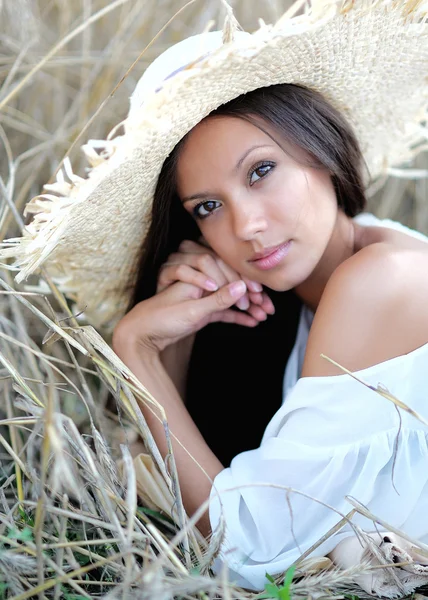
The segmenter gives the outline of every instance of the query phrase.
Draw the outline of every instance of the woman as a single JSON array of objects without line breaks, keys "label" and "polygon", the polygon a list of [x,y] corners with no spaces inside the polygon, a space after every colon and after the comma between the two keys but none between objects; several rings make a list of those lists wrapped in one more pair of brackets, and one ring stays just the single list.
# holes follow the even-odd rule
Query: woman
[{"label": "woman", "polygon": [[[191,516],[209,500],[209,508],[197,522],[202,534],[209,535],[224,520],[226,528],[221,557],[239,583],[258,590],[264,587],[266,573],[281,573],[340,520],[351,508],[345,496],[354,496],[385,522],[422,542],[428,542],[427,426],[372,391],[380,382],[414,410],[426,415],[428,319],[426,315],[428,247],[422,235],[363,213],[366,185],[416,153],[425,139],[426,65],[428,61],[428,27],[423,9],[416,3],[383,1],[372,3],[318,2],[296,19],[286,15],[273,27],[264,26],[252,36],[235,30],[230,17],[222,35],[216,32],[190,38],[164,52],[146,71],[134,92],[123,135],[85,148],[94,167],[88,180],[57,181],[43,197],[29,205],[36,216],[25,237],[2,254],[17,257],[20,281],[42,263],[97,324],[115,323],[112,348],[164,407],[174,439],[173,446],[185,508]],[[260,446],[247,442],[239,422],[234,426],[241,448],[228,467],[213,450],[213,438],[225,435],[221,425],[213,427],[209,444],[186,408],[186,371],[190,359],[190,384],[194,381],[195,335],[211,323],[231,323],[248,330],[273,317],[272,293],[277,301],[287,294],[303,304],[296,339],[284,375],[284,397],[281,407],[270,406]],[[427,576],[421,554],[408,555],[392,533],[380,535],[371,521],[360,516],[354,522],[373,534],[373,541],[392,561],[416,561],[401,570],[399,589],[387,576],[361,581],[367,591],[394,593],[411,590]],[[225,364],[222,353],[206,348],[197,366],[199,404]],[[315,554],[336,553],[337,564],[345,564],[336,551],[353,539],[349,524],[317,548]],[[247,377],[260,377],[258,355],[272,356],[277,349],[253,345],[247,336],[254,367]],[[161,453],[167,453],[163,426],[142,406]],[[364,379],[372,388],[367,388],[320,355],[324,354]],[[142,240],[144,249],[136,288],[134,265]],[[132,289],[132,308],[122,317]]]},{"label": "woman", "polygon": [[[263,578],[250,579],[247,572],[285,568],[284,555],[297,559],[299,542],[305,549],[337,522],[338,514],[304,498],[294,499],[294,537],[290,530],[290,513],[282,490],[250,486],[263,482],[296,489],[346,513],[345,494],[355,495],[370,507],[390,501],[389,519],[396,527],[409,526],[414,536],[428,538],[428,523],[421,525],[428,500],[426,480],[412,485],[411,461],[423,464],[427,451],[427,429],[412,417],[405,422],[394,485],[408,494],[394,499],[393,454],[398,425],[396,410],[357,386],[335,365],[322,358],[322,352],[353,372],[364,371],[363,378],[387,377],[401,365],[415,381],[428,353],[428,316],[424,308],[428,299],[428,284],[422,274],[428,269],[427,241],[390,228],[373,226],[369,214],[355,219],[365,205],[358,144],[346,122],[321,96],[305,88],[284,84],[250,92],[217,109],[191,130],[164,163],[154,201],[152,223],[140,273],[141,286],[150,298],[135,300],[135,305],[115,328],[112,347],[156,398],[161,398],[171,429],[187,448],[174,447],[185,507],[191,515],[212,493],[211,522],[218,522],[220,512],[214,490],[246,486],[222,497],[227,529],[232,531],[230,545],[235,547],[231,568],[261,586]],[[185,374],[195,332],[212,322],[225,321],[252,328],[274,311],[267,294],[260,289],[286,292],[292,288],[305,305],[297,349],[301,354],[286,370],[284,404],[268,425],[261,447],[239,454],[227,470],[203,438],[185,406]],[[223,368],[222,357],[205,348],[203,378],[208,386]],[[168,222],[174,236],[186,235],[178,250],[167,258],[168,244],[159,240],[159,230],[168,238]],[[147,411],[146,416],[161,450],[167,453],[162,424]],[[159,271],[157,294],[150,294],[146,264]],[[212,531],[208,513],[197,524],[206,536]],[[275,352],[273,348],[253,348],[254,354]],[[312,322],[304,340],[302,330]],[[378,457],[370,457],[375,444]],[[204,384],[198,389],[203,402]],[[201,469],[186,452],[197,458]],[[328,547],[338,544],[333,537]],[[414,408],[423,413],[423,404]],[[241,310],[230,310],[236,303]]]}]

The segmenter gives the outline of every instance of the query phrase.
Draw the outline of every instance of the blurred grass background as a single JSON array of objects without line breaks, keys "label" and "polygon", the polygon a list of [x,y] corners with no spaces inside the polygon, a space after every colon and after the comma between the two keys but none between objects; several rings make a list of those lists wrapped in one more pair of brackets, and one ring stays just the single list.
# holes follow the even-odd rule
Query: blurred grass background
[{"label": "blurred grass background", "polygon": [[[52,597],[78,600],[82,598],[240,598],[252,596],[221,581],[208,579],[209,551],[189,533],[170,551],[167,544],[174,532],[168,522],[136,505],[131,469],[123,480],[114,463],[120,454],[119,443],[141,432],[122,398],[133,396],[117,374],[77,350],[83,335],[73,330],[60,301],[50,292],[49,304],[42,295],[26,296],[8,293],[14,285],[11,273],[2,269],[0,301],[0,527],[0,598]],[[89,138],[103,138],[128,112],[128,99],[145,67],[169,45],[204,29],[210,21],[221,28],[226,13],[220,0],[196,0],[190,3],[177,0],[0,0],[0,240],[20,234],[22,207],[52,177],[64,155],[69,152],[75,172],[85,173],[79,146]],[[428,234],[427,180],[388,179],[369,201],[369,209],[380,217],[389,217]],[[273,23],[292,3],[288,0],[236,0],[230,3],[241,26],[250,31],[258,27],[258,19]],[[321,598],[349,583],[350,574],[330,574],[293,589],[302,598],[315,591]],[[105,410],[108,392],[115,392],[124,413],[112,414]],[[53,326],[63,326],[72,338],[53,343]],[[428,168],[426,155],[415,160],[416,169]],[[162,33],[158,33],[179,9],[183,8]],[[156,35],[155,40],[129,72],[130,68]],[[163,556],[161,568],[156,559]]]}]

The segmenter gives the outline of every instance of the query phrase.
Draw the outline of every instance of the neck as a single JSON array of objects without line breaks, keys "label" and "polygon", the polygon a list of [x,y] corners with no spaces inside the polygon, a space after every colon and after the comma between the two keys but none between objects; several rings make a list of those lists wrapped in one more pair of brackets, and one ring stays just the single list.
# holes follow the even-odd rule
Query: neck
[{"label": "neck", "polygon": [[358,244],[356,239],[357,235],[357,227],[354,223],[351,218],[346,216],[342,211],[338,211],[338,214],[331,238],[323,255],[313,272],[304,282],[295,288],[295,292],[310,309],[315,312],[328,281],[333,273],[340,264],[355,254]]}]

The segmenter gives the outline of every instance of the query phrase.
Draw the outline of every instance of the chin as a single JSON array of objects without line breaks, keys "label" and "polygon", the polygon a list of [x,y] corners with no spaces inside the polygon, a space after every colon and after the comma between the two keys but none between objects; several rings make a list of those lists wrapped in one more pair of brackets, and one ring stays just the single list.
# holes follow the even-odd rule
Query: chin
[{"label": "chin", "polygon": [[276,273],[272,272],[269,276],[264,277],[260,283],[267,288],[277,292],[285,292],[296,288],[301,285],[307,280],[311,273],[310,269],[304,271],[301,269],[299,273],[290,273],[290,268],[283,268],[282,270]]},{"label": "chin", "polygon": [[302,281],[295,281],[297,282],[292,281],[288,278],[273,277],[270,281],[259,281],[263,286],[274,291],[279,292],[284,292],[289,291],[293,289],[299,285]]}]

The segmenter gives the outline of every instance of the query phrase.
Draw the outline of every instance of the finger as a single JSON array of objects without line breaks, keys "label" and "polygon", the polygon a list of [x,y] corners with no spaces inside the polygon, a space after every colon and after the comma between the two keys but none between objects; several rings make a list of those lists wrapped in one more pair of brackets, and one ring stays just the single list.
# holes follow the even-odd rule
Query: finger
[{"label": "finger", "polygon": [[209,318],[214,314],[230,308],[246,293],[246,284],[241,280],[240,280],[224,286],[217,291],[197,301],[189,301],[186,308],[187,312],[187,317],[192,320],[199,320]]},{"label": "finger", "polygon": [[267,314],[261,307],[253,304],[251,304],[247,312],[256,319],[260,322],[266,320],[268,315]]},{"label": "finger", "polygon": [[[200,244],[190,240],[182,240],[178,250],[184,254],[192,254],[207,255],[211,256],[229,283],[243,278],[231,267],[213,252],[202,237],[199,239],[207,244],[205,245]],[[259,284],[250,280],[245,280],[245,283],[249,282],[252,287],[253,285],[253,291],[262,291],[262,286]],[[179,254],[177,253],[172,256],[174,261],[179,261]]]},{"label": "finger", "polygon": [[263,292],[263,302],[262,300],[261,306],[267,313],[271,315],[275,314],[275,307],[271,299],[266,292]]},{"label": "finger", "polygon": [[171,297],[173,297],[175,302],[181,303],[182,302],[186,302],[189,300],[198,300],[202,298],[205,292],[200,288],[190,284],[179,281],[174,283],[170,286],[161,292],[159,295],[163,297],[168,305],[172,304],[171,303]]},{"label": "finger", "polygon": [[249,293],[250,302],[251,302],[250,306],[248,310],[248,313],[254,316],[257,320],[262,321],[266,320],[268,314],[264,307],[262,306],[263,302],[263,294],[259,293]]},{"label": "finger", "polygon": [[266,320],[267,316],[275,314],[275,308],[272,301],[265,291],[261,294],[257,294],[251,293],[249,295],[251,303],[248,312],[256,318],[260,320]]},{"label": "finger", "polygon": [[258,320],[245,313],[242,313],[235,310],[230,309],[225,310],[211,315],[210,322],[223,322],[227,323],[236,324],[248,327],[254,327],[260,324]]},{"label": "finger", "polygon": [[272,301],[269,296],[265,292],[261,293],[255,293],[249,292],[249,298],[251,303],[259,306],[268,314],[273,315],[275,312],[275,308]]},{"label": "finger", "polygon": [[[192,263],[205,272],[211,279],[215,280],[219,287],[240,279],[240,275],[215,254],[207,245],[202,245],[191,240],[182,240],[178,250],[189,257],[193,254],[199,255],[196,260],[192,258]],[[248,296],[244,295],[235,305],[241,310],[248,310],[250,303]],[[178,254],[171,256],[172,260],[176,261],[180,260]],[[258,291],[262,290],[261,284],[255,284]],[[255,282],[249,280],[252,286]],[[212,258],[211,262],[208,257]]]},{"label": "finger", "polygon": [[253,292],[249,292],[249,298],[251,303],[258,305],[262,305],[263,301],[263,294],[259,292],[255,293]]},{"label": "finger", "polygon": [[206,252],[205,253],[193,254],[193,258],[195,266],[195,268],[204,273],[207,277],[211,279],[217,284],[218,288],[222,287],[228,283],[229,281],[213,256]]},{"label": "finger", "polygon": [[[215,255],[215,260],[219,268],[220,268],[226,279],[226,281],[231,283],[241,279],[240,275],[231,267],[220,258]],[[247,311],[250,305],[250,301],[247,293],[239,299],[236,305],[240,310]]]},{"label": "finger", "polygon": [[261,284],[252,280],[242,277],[242,278],[246,284],[249,291],[252,292],[262,292],[263,288]]},{"label": "finger", "polygon": [[250,307],[250,303],[247,292],[245,295],[236,302],[236,306],[241,310],[246,311]]},{"label": "finger", "polygon": [[[187,254],[195,254],[204,256],[210,256],[222,273],[225,278],[223,285],[228,282],[230,283],[237,280],[242,279],[238,272],[236,271],[215,254],[210,248],[189,240],[184,240],[179,247],[180,252]],[[206,259],[208,258],[200,259],[203,266],[205,260],[209,266],[211,263]],[[174,255],[174,259],[175,261],[179,260],[178,256]],[[258,291],[262,290],[261,285]]]},{"label": "finger", "polygon": [[[188,263],[204,272],[218,283],[219,287],[237,280],[241,279],[238,273],[230,267],[214,253],[205,247],[190,240],[184,240],[180,245],[179,250],[187,257],[183,259]],[[170,257],[176,262],[180,261],[180,254],[178,253]]]},{"label": "finger", "polygon": [[160,274],[158,281],[157,293],[165,289],[175,282],[180,281],[184,283],[188,283],[210,292],[216,291],[219,287],[215,281],[209,278],[207,278],[205,274],[185,264],[180,264],[178,265],[168,265],[163,268]]},{"label": "finger", "polygon": [[[180,252],[174,253],[169,256],[167,261],[162,268],[159,277],[163,277],[163,271],[169,267],[184,264],[204,274],[208,278],[214,281],[218,285],[217,289],[223,286],[229,282],[213,256],[205,248],[205,252],[196,252],[194,251],[190,253]],[[189,244],[193,244],[193,242],[189,242]],[[239,280],[239,277],[234,278]]]}]

